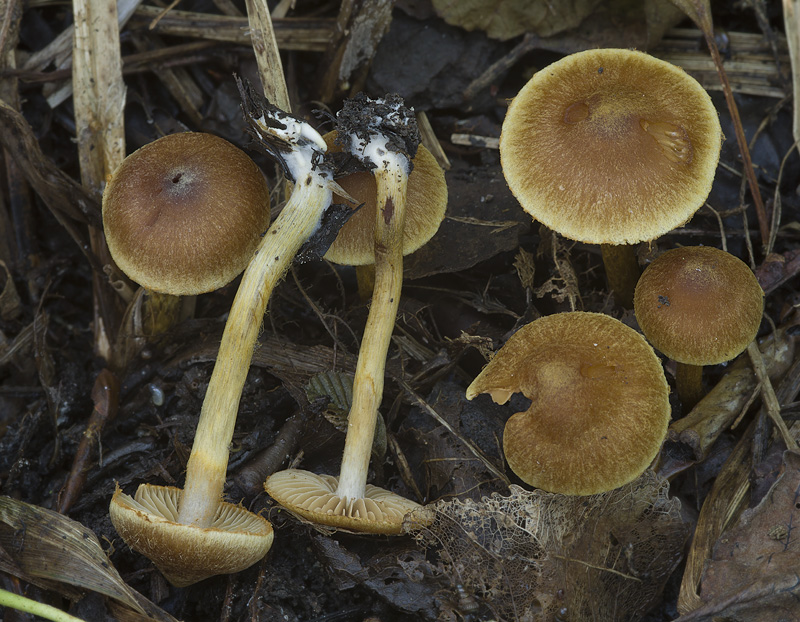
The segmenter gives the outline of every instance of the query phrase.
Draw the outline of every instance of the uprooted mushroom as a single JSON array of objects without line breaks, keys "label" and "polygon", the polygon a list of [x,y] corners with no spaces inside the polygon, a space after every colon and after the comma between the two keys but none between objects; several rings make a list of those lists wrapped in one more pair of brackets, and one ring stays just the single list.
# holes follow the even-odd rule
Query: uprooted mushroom
[{"label": "uprooted mushroom", "polygon": [[419,144],[419,134],[413,113],[397,95],[390,95],[383,99],[372,100],[363,96],[348,101],[337,117],[338,135],[345,148],[374,173],[377,190],[374,242],[375,282],[371,305],[358,358],[344,450],[339,477],[320,475],[301,470],[291,469],[275,473],[266,480],[265,489],[279,503],[294,513],[309,521],[358,532],[389,534],[401,533],[403,516],[420,505],[415,502],[383,489],[366,483],[373,437],[383,392],[385,363],[402,290],[403,242],[408,179],[412,160]]}]

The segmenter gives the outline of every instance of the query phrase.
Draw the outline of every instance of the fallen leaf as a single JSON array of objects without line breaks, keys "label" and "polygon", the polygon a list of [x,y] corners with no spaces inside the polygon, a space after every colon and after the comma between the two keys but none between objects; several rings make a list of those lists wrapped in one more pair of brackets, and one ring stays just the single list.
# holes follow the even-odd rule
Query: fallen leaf
[{"label": "fallen leaf", "polygon": [[736,526],[728,530],[719,539],[701,581],[701,598],[707,605],[680,620],[740,620],[750,622],[773,622],[777,620],[800,619],[800,538],[793,532],[800,521],[800,454],[786,450],[783,458],[784,468],[783,473],[758,505],[744,512]]},{"label": "fallen leaf", "polygon": [[488,36],[495,39],[506,40],[527,32],[533,32],[542,36],[549,36],[576,26],[593,11],[600,0],[560,0],[556,2],[549,0],[497,0],[490,2],[483,0],[432,0],[437,14],[450,24],[461,27],[468,31],[479,29],[485,30]]},{"label": "fallen leaf", "polygon": [[[6,497],[0,497],[0,545],[16,567],[23,571],[26,576],[88,589],[112,598],[126,605],[140,614],[143,620],[156,620],[162,622],[175,622],[174,618],[156,606],[126,584],[109,561],[94,533],[79,523],[55,512]],[[13,573],[13,568],[6,564],[3,569]]]}]

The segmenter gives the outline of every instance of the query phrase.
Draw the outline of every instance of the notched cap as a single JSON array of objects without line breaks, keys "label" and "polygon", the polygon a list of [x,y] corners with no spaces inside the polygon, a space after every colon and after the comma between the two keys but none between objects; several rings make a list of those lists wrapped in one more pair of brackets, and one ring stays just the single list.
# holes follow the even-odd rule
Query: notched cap
[{"label": "notched cap", "polygon": [[272,474],[263,485],[268,494],[283,507],[299,517],[313,523],[325,525],[348,531],[389,535],[397,535],[403,533],[403,520],[406,514],[421,507],[419,504],[381,488],[367,484],[364,498],[348,500],[337,496],[338,478],[328,475],[320,475],[301,470],[289,469]]},{"label": "notched cap", "polygon": [[489,392],[495,401],[503,404],[513,393],[520,392],[532,401],[528,410],[514,415],[507,421],[503,441],[505,456],[513,471],[526,483],[550,492],[577,495],[595,494],[616,488],[638,477],[654,459],[666,434],[670,415],[669,390],[659,359],[642,336],[616,319],[597,313],[571,312],[543,317],[525,326],[514,334],[467,389],[467,399]]},{"label": "notched cap", "polygon": [[235,573],[248,568],[265,556],[272,544],[274,534],[271,524],[263,518],[237,505],[221,502],[213,523],[208,529],[177,523],[178,506],[182,492],[179,488],[141,484],[133,498],[117,487],[110,505],[110,517],[118,533],[131,548],[149,558],[172,584],[179,587],[187,586],[214,575]]},{"label": "notched cap", "polygon": [[764,305],[764,293],[753,273],[746,264],[736,257],[717,248],[704,246],[678,248],[667,251],[651,263],[643,273],[636,287],[634,298],[635,313],[642,331],[654,347],[673,360],[692,365],[712,365],[733,359],[744,350],[755,337],[761,322]]}]

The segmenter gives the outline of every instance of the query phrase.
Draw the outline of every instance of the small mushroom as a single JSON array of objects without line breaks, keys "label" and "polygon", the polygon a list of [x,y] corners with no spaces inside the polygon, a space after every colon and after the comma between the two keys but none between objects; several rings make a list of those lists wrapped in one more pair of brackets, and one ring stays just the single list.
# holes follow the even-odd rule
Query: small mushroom
[{"label": "small mushroom", "polygon": [[652,262],[643,273],[636,288],[634,300],[635,315],[643,333],[656,349],[677,362],[676,385],[684,409],[690,410],[702,397],[702,367],[731,360],[741,353],[756,336],[761,321],[764,305],[764,293],[752,271],[737,257],[713,247],[695,246],[668,250]]},{"label": "small mushroom", "polygon": [[[357,171],[337,178],[337,182],[360,206],[339,231],[337,236],[324,256],[326,260],[342,265],[355,266],[360,298],[366,301],[371,297],[375,280],[375,258],[374,247],[377,204],[377,192],[375,176],[366,171]],[[421,143],[411,163],[411,172],[408,178],[406,215],[403,238],[403,255],[409,255],[423,246],[436,234],[443,219],[447,205],[447,187],[443,171],[427,148]],[[342,146],[337,143],[338,132],[334,130],[323,136],[329,148],[329,153],[342,153]],[[343,203],[342,198],[334,195],[334,203]]]},{"label": "small mushroom", "polygon": [[[383,392],[385,363],[402,290],[404,245],[409,238],[404,231],[412,159],[417,151],[419,135],[413,114],[396,95],[378,101],[362,97],[349,100],[337,117],[339,135],[351,153],[372,170],[375,180],[376,206],[368,212],[373,224],[365,223],[373,236],[368,249],[364,233],[359,233],[361,241],[357,248],[366,261],[375,258],[375,282],[370,309],[357,362],[343,458],[338,478],[292,469],[273,474],[265,481],[264,488],[278,503],[309,521],[357,532],[388,534],[400,534],[404,515],[420,507],[417,503],[380,488],[366,484],[371,448]],[[434,183],[433,195],[446,204],[446,190],[443,176],[432,175]],[[433,207],[440,223],[445,205],[439,204]],[[356,246],[350,243],[339,246]]]},{"label": "small mushroom", "polygon": [[[436,234],[444,217],[447,204],[447,187],[443,171],[427,148],[420,144],[411,162],[411,171],[408,177],[405,219],[403,229],[402,255],[409,255],[423,246]],[[363,205],[344,225],[324,256],[328,260],[341,265],[358,266],[375,264],[375,240],[377,201],[376,177],[370,172],[356,172],[336,179],[350,196]],[[336,143],[338,132],[332,131],[323,136],[330,153],[342,152],[342,146]]]},{"label": "small mushroom", "polygon": [[609,281],[619,303],[630,307],[639,270],[631,244],[652,240],[689,220],[710,192],[720,152],[722,135],[717,113],[706,91],[679,67],[640,52],[622,49],[593,49],[569,55],[536,73],[511,102],[501,131],[500,150],[503,172],[511,190],[524,209],[538,221],[569,239],[601,245]]},{"label": "small mushroom", "polygon": [[524,326],[509,339],[467,389],[466,397],[470,400],[482,393],[489,393],[496,403],[505,404],[513,393],[520,392],[532,401],[527,411],[515,414],[507,422],[503,438],[503,448],[510,467],[524,482],[550,492],[577,495],[590,495],[614,489],[635,479],[652,463],[665,437],[670,416],[669,389],[658,357],[640,334],[613,318],[598,313],[572,312],[542,317]]},{"label": "small mushroom", "polygon": [[141,485],[134,499],[118,490],[111,501],[111,518],[119,532],[130,546],[150,558],[174,585],[187,585],[214,574],[236,572],[253,564],[265,554],[272,542],[272,528],[266,520],[242,508],[221,502],[231,442],[241,395],[258,334],[271,292],[284,275],[301,246],[318,228],[325,212],[331,203],[333,189],[339,189],[323,156],[326,146],[320,135],[307,123],[274,107],[246,99],[244,103],[251,128],[261,145],[279,161],[294,184],[292,195],[278,217],[263,237],[244,273],[224,330],[219,351],[203,404],[187,468],[184,489]]}]

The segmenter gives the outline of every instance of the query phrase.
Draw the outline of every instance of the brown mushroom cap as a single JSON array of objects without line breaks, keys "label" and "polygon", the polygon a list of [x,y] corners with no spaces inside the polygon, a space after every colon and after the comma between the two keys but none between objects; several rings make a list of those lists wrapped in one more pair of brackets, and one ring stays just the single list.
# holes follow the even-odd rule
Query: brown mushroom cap
[{"label": "brown mushroom cap", "polygon": [[259,168],[245,153],[224,139],[204,133],[183,133],[166,136],[146,145],[127,157],[112,175],[103,195],[103,223],[109,250],[120,269],[134,281],[149,290],[178,295],[192,295],[214,290],[230,282],[246,266],[269,223],[269,188]]},{"label": "brown mushroom cap", "polygon": [[140,486],[133,498],[116,488],[110,506],[110,517],[117,531],[130,547],[149,558],[173,585],[180,587],[189,585],[214,575],[235,573],[245,569],[264,557],[272,545],[274,535],[271,524],[262,517],[251,512],[240,506],[222,502],[211,527],[201,528],[176,522],[182,491],[178,488],[147,485]]},{"label": "brown mushroom cap", "polygon": [[531,400],[530,408],[511,417],[506,424],[503,443],[506,458],[512,470],[526,483],[550,492],[577,495],[595,494],[616,488],[637,478],[654,459],[666,434],[670,413],[668,386],[659,360],[650,346],[639,333],[608,316],[596,313],[572,312],[543,317],[525,326],[512,336],[467,389],[467,400],[488,392],[497,403],[505,403],[514,392],[521,392]]},{"label": "brown mushroom cap", "polygon": [[569,55],[536,73],[511,102],[502,129],[500,144],[501,163],[508,185],[523,208],[537,220],[570,239],[599,244],[630,244],[655,238],[688,221],[709,194],[719,157],[722,136],[718,115],[706,91],[679,67],[640,52],[621,49],[595,49]]},{"label": "brown mushroom cap", "polygon": [[[421,144],[413,161],[413,169],[408,179],[403,244],[403,254],[407,255],[415,251],[429,241],[437,231],[444,217],[447,204],[447,187],[443,171],[431,153]],[[377,193],[374,175],[366,172],[360,172],[336,179],[342,188],[364,205],[340,230],[335,240],[324,256],[327,260],[343,265],[356,266],[374,264],[375,225]],[[329,147],[329,152],[341,152],[341,146],[335,144],[336,131],[327,133],[324,138]],[[333,203],[349,203],[335,194]]]},{"label": "brown mushroom cap", "polygon": [[684,247],[669,250],[652,262],[643,273],[636,287],[634,298],[635,313],[642,331],[655,348],[677,362],[701,366],[721,363],[732,359],[742,352],[755,337],[761,322],[764,304],[764,294],[755,276],[745,263],[733,255],[713,247]]},{"label": "brown mushroom cap", "polygon": [[363,498],[350,501],[337,496],[338,478],[328,475],[321,475],[297,469],[289,469],[275,473],[265,480],[264,488],[275,501],[294,514],[308,521],[354,532],[393,535],[402,533],[403,521],[406,514],[423,506],[384,489],[368,484]]}]

